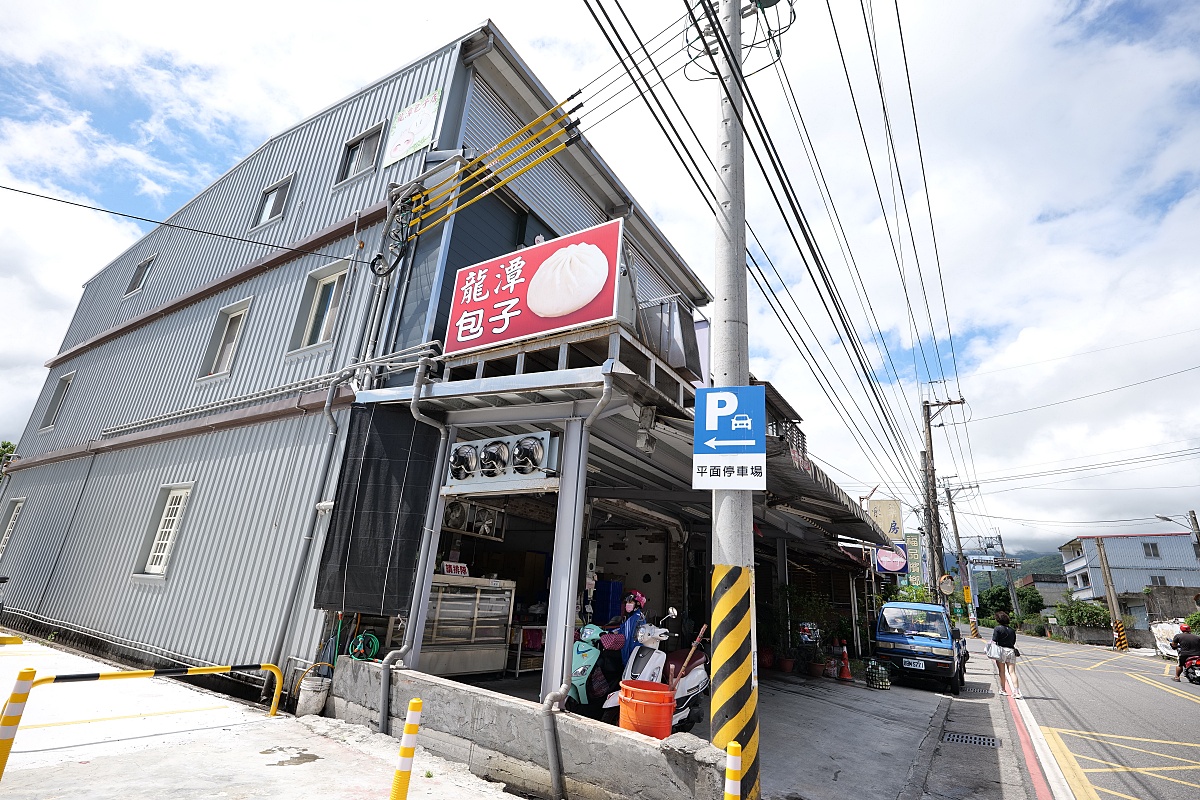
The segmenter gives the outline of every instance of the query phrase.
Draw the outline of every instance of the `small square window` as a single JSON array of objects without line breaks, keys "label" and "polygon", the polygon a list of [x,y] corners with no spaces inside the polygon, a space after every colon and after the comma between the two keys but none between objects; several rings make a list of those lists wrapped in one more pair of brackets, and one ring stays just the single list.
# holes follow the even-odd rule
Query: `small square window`
[{"label": "small square window", "polygon": [[137,265],[134,270],[124,296],[130,295],[141,289],[143,285],[148,272],[156,257],[153,256],[144,260]]},{"label": "small square window", "polygon": [[1144,555],[1148,558],[1160,558],[1159,546],[1157,543],[1145,542],[1143,543]]},{"label": "small square window", "polygon": [[249,298],[222,309],[217,318],[205,355],[201,370],[201,377],[228,373],[231,368],[245,322],[250,299]]},{"label": "small square window", "polygon": [[148,548],[145,549],[143,573],[151,575],[164,575],[181,526],[184,512],[190,495],[191,486],[183,487],[164,487],[156,511],[156,522]]},{"label": "small square window", "polygon": [[61,377],[52,396],[43,418],[40,429],[45,430],[54,426],[73,380],[75,373],[71,373]]},{"label": "small square window", "polygon": [[2,537],[0,539],[0,557],[2,557],[8,545],[14,530],[17,524],[26,498],[11,499],[8,505],[8,512],[5,516],[4,529]]},{"label": "small square window", "polygon": [[382,124],[364,133],[346,143],[339,169],[337,179],[340,182],[372,169],[375,165],[381,139]]},{"label": "small square window", "polygon": [[257,227],[282,216],[290,190],[291,176],[266,188],[261,197],[252,227]]},{"label": "small square window", "polygon": [[1151,575],[1151,586],[1166,586],[1167,584],[1165,576]]}]

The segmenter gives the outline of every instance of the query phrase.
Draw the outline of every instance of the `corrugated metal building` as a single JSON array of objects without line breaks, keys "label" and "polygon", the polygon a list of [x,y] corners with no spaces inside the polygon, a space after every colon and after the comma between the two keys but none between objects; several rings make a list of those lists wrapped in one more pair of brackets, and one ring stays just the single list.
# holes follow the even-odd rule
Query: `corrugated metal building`
[{"label": "corrugated metal building", "polygon": [[1134,617],[1137,628],[1148,629],[1148,615],[1144,589],[1148,587],[1190,587],[1200,585],[1200,546],[1192,533],[1182,531],[1178,533],[1081,536],[1061,546],[1068,595],[1073,599],[1103,601],[1106,593],[1097,544],[1098,539],[1103,539],[1115,590],[1123,613]]},{"label": "corrugated metal building", "polygon": [[[315,574],[312,542],[323,535],[326,516],[316,505],[330,499],[340,469],[351,389],[334,387],[329,412],[338,432],[332,445],[323,408],[333,375],[362,357],[376,279],[366,265],[381,236],[388,189],[456,156],[487,149],[551,107],[546,93],[492,25],[483,26],[272,138],[89,280],[24,434],[0,500],[0,573],[10,576],[6,605],[14,618],[90,638],[126,658],[193,663],[234,663],[312,654],[324,616],[312,608]],[[624,215],[640,279],[654,297],[677,294],[689,305],[707,301],[706,291],[585,140],[420,238],[407,286],[390,285],[377,353],[386,354],[438,339],[445,327],[446,274],[461,266],[514,249],[536,234],[560,235]],[[431,143],[389,165],[385,151],[397,115],[437,92]],[[402,368],[390,381],[411,381]]]}]

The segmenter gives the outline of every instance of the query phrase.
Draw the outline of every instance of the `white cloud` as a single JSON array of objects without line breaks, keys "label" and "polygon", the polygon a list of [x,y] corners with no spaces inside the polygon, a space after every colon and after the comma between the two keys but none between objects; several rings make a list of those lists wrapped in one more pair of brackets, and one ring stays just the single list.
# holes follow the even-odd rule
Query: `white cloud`
[{"label": "white cloud", "polygon": [[[995,373],[997,369],[1190,329],[1200,293],[1195,263],[1200,161],[1200,53],[1189,13],[1168,9],[1163,24],[1120,17],[1124,8],[1107,3],[976,5],[944,3],[903,4],[904,31],[962,385],[975,419],[1077,396],[1192,366],[1198,333]],[[551,92],[562,98],[614,63],[607,45],[581,4],[553,4],[533,18],[526,3],[461,2],[450,15],[431,5],[408,9],[368,4],[354,15],[327,4],[209,4],[202,13],[165,12],[161,4],[127,2],[102,6],[56,3],[12,7],[0,22],[0,65],[22,75],[0,117],[0,164],[42,190],[95,198],[117,168],[133,177],[129,190],[169,204],[202,186],[267,137],[466,30],[490,14]],[[798,3],[801,19],[784,40],[786,63],[873,307],[905,383],[886,389],[915,460],[917,404],[911,322],[824,7]],[[1054,408],[972,423],[971,446],[979,476],[1010,474],[1023,465],[1200,435],[1200,418],[1188,398],[1200,390],[1200,374],[1191,374]],[[47,247],[66,212],[3,196],[3,280],[22,312],[21,330],[64,330],[79,282],[130,242],[133,229],[99,216],[70,217],[100,242],[82,266]],[[597,99],[582,114],[587,135],[704,279],[711,276],[713,232],[706,210],[639,100],[627,93],[631,105],[597,126]],[[861,453],[751,285],[755,372],[776,381],[804,416],[812,450],[871,485],[883,478]],[[893,13],[880,5],[875,22],[899,157],[936,331],[946,332]],[[1039,489],[992,494],[986,508],[999,517],[1106,520],[1178,511],[1196,504],[1188,491],[1067,492]],[[833,377],[839,396],[858,398],[873,427],[880,428],[748,153],[751,219],[850,390]],[[750,79],[854,322],[865,339],[872,328],[856,297],[773,71]],[[837,4],[837,20],[889,216],[893,192],[861,14],[857,4]],[[39,365],[55,349],[43,334],[0,345],[6,382],[19,387],[0,426],[11,439],[42,381]],[[671,80],[706,146],[715,140],[717,87]],[[1181,463],[1061,487],[1200,484],[1195,464]],[[954,427],[938,429],[935,450],[941,472],[973,475],[958,459],[966,444]],[[928,349],[928,321],[905,227],[901,242],[917,324]],[[667,3],[629,10],[647,38],[683,11]],[[1011,542],[1058,544],[1071,532],[1001,524]],[[984,532],[989,523],[963,516],[966,533]],[[879,371],[886,358],[868,343],[870,363]],[[963,497],[963,511],[982,511],[982,503]]]}]

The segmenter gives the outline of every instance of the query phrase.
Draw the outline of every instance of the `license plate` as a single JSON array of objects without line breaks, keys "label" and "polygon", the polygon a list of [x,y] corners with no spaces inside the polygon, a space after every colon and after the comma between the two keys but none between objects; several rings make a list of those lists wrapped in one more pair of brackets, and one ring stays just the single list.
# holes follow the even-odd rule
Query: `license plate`
[{"label": "license plate", "polygon": [[902,666],[905,668],[921,670],[925,670],[925,664],[922,660],[908,659],[902,659]]}]

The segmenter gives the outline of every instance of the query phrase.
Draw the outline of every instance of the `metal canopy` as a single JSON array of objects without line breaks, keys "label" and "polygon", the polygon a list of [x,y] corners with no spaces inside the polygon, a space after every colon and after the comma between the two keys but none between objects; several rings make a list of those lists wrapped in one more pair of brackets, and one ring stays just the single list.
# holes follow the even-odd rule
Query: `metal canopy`
[{"label": "metal canopy", "polygon": [[[611,401],[593,427],[587,492],[591,499],[621,501],[707,527],[711,508],[710,493],[691,490],[692,448],[692,422],[675,416],[677,407],[665,395],[619,362],[610,361],[601,366],[430,383],[423,387],[421,405],[426,413],[441,412],[447,423],[471,431],[470,437],[500,436],[542,429],[562,430],[566,420],[588,416],[602,392],[606,373],[612,376],[613,392]],[[756,498],[755,514],[760,533],[767,538],[785,537],[802,551],[824,557],[844,555],[836,544],[838,536],[887,547],[891,542],[857,504],[817,467],[805,459],[798,466],[785,439],[768,437],[767,493]],[[651,454],[637,448],[640,407],[654,404],[673,416],[660,416],[647,432],[656,440]],[[408,403],[413,387],[395,387],[358,392],[357,402]]]}]

